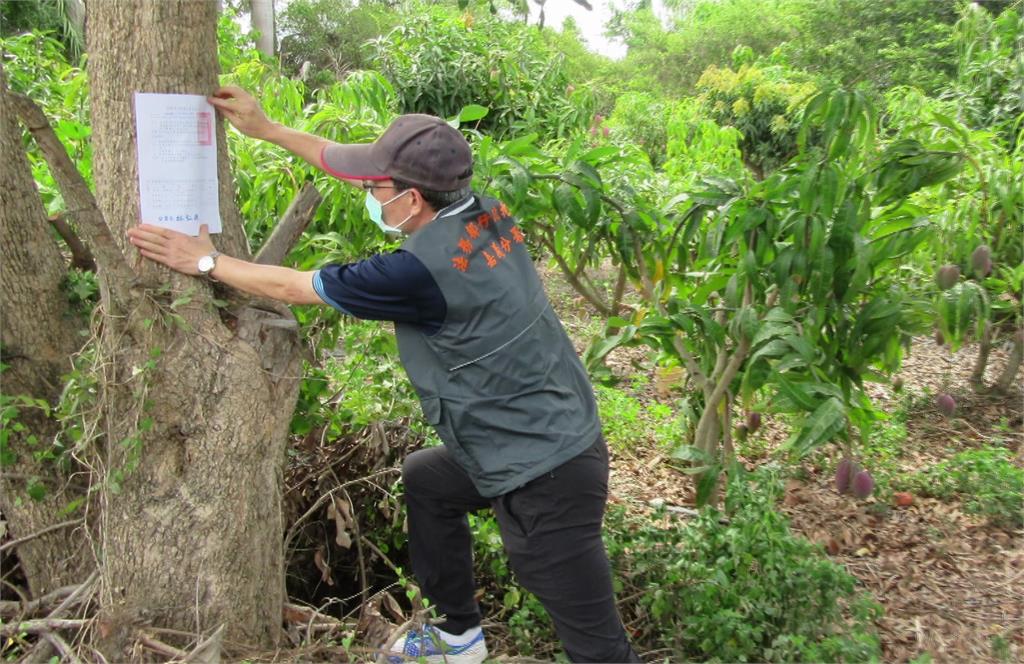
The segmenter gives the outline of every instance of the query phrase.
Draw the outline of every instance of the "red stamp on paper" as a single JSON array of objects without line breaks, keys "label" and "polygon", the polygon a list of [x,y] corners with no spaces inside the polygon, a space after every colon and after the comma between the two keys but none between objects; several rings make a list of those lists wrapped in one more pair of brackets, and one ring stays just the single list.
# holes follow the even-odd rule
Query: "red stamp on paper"
[{"label": "red stamp on paper", "polygon": [[207,146],[212,144],[212,115],[208,112],[197,112],[197,137],[198,145]]}]

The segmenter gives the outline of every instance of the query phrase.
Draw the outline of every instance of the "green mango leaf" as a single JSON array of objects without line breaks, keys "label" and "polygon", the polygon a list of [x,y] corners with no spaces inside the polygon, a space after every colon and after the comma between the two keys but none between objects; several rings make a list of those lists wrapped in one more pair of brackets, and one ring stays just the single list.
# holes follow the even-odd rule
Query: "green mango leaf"
[{"label": "green mango leaf", "polygon": [[822,403],[810,416],[806,418],[798,432],[794,434],[784,446],[800,459],[814,448],[829,441],[836,433],[845,428],[846,424],[846,410],[841,400],[836,398],[830,398]]},{"label": "green mango leaf", "polygon": [[458,118],[459,122],[471,122],[479,120],[487,116],[489,112],[489,108],[476,104],[470,104],[463,107],[460,111]]}]

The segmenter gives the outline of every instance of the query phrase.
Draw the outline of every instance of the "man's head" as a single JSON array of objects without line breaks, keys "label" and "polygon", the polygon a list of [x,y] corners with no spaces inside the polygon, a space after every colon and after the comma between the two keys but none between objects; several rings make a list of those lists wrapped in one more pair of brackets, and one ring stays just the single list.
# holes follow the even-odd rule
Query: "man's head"
[{"label": "man's head", "polygon": [[382,215],[386,226],[394,227],[401,223],[403,231],[410,232],[428,221],[437,211],[468,195],[473,163],[470,146],[461,133],[440,118],[421,114],[410,114],[397,117],[373,144],[331,145],[323,151],[323,162],[327,169],[338,177],[359,181],[383,207]]}]

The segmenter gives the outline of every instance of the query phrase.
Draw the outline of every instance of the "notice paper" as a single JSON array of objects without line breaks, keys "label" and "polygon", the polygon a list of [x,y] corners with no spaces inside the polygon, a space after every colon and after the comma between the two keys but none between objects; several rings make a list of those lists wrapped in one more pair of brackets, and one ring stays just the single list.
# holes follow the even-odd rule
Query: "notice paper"
[{"label": "notice paper", "polygon": [[217,151],[214,127],[215,111],[203,95],[135,93],[138,167],[142,222],[171,229],[194,236],[198,236],[200,224],[208,224],[210,233],[221,233],[217,172]]}]

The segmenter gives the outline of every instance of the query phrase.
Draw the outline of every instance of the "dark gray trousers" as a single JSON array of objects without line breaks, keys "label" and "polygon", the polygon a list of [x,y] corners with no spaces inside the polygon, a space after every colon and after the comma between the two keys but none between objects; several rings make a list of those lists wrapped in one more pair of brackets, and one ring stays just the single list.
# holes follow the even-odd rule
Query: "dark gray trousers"
[{"label": "dark gray trousers", "polygon": [[614,601],[610,567],[601,537],[602,520],[607,497],[608,453],[602,436],[594,445],[556,469],[507,494],[491,499],[480,496],[468,476],[443,447],[422,449],[406,457],[403,469],[412,568],[423,593],[447,619],[442,629],[458,633],[480,624],[481,616],[474,598],[472,543],[466,513],[489,507],[493,508],[512,569],[519,583],[538,597],[553,620],[558,635],[570,659],[575,662],[640,662],[627,638]]}]

